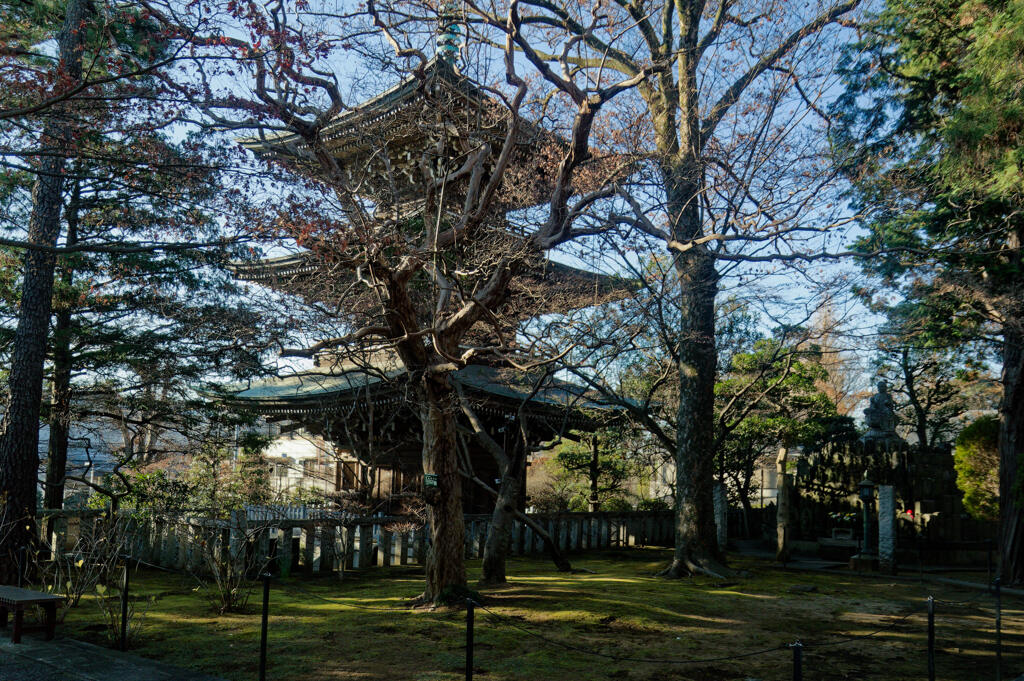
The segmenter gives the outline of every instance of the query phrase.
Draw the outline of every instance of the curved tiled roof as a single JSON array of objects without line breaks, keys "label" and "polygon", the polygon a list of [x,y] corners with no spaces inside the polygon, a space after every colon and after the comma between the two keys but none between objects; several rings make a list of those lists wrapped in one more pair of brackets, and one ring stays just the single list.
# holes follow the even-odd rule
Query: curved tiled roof
[{"label": "curved tiled roof", "polygon": [[[246,387],[226,390],[223,399],[234,406],[267,414],[294,415],[333,411],[340,405],[368,399],[376,404],[400,405],[407,402],[405,380],[410,376],[402,367],[379,371],[372,369],[335,369],[315,370],[250,384]],[[528,409],[534,416],[575,414],[575,418],[591,419],[599,413],[618,412],[621,408],[601,400],[599,396],[580,385],[557,379],[548,379],[545,386],[532,395],[535,377],[526,372],[483,365],[472,365],[450,373],[451,380],[463,387],[471,398],[475,398],[483,404],[483,410],[507,412],[529,398]]]}]

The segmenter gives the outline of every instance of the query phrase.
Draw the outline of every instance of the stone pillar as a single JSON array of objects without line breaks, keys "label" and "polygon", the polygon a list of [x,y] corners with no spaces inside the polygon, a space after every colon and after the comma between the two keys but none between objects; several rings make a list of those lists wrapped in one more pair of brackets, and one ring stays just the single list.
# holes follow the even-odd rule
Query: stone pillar
[{"label": "stone pillar", "polygon": [[719,550],[724,551],[726,548],[728,536],[728,503],[725,485],[718,481],[714,486],[713,494],[714,510],[714,514],[717,532],[717,539]]},{"label": "stone pillar", "polygon": [[776,504],[776,524],[777,540],[776,561],[785,562],[789,559],[789,542],[792,540],[790,522],[791,483],[790,476],[786,471],[787,457],[787,452],[786,448],[780,448],[776,459],[777,473],[777,486],[778,490]]},{"label": "stone pillar", "polygon": [[878,546],[879,568],[882,572],[895,573],[896,528],[895,523],[896,510],[895,505],[895,488],[890,485],[879,485],[878,490]]}]

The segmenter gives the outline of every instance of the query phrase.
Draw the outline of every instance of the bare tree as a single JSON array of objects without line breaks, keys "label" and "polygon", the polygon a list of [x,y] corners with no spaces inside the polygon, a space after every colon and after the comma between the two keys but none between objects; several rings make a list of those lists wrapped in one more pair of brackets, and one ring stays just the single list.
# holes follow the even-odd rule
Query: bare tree
[{"label": "bare tree", "polygon": [[[214,125],[251,134],[248,146],[293,173],[293,184],[275,196],[262,226],[299,243],[335,278],[334,312],[341,333],[282,353],[287,356],[312,357],[330,353],[363,355],[383,349],[400,359],[396,374],[417,410],[422,436],[422,471],[437,484],[426,487],[431,533],[424,600],[444,601],[464,589],[462,497],[457,448],[458,399],[448,374],[484,357],[514,365],[514,327],[526,310],[515,308],[514,277],[540,265],[539,254],[591,230],[575,223],[592,205],[614,192],[602,178],[617,176],[615,162],[594,168],[588,166],[592,125],[605,103],[649,77],[650,67],[618,80],[590,81],[545,74],[568,110],[570,122],[560,137],[527,120],[528,82],[518,73],[518,6],[511,7],[500,22],[506,34],[497,49],[500,76],[491,80],[481,66],[472,79],[452,67],[446,52],[430,60],[421,48],[453,22],[444,10],[424,6],[422,14],[368,2],[365,11],[346,15],[304,3],[204,3],[202,7],[146,0],[149,13],[195,50],[191,83],[174,82],[180,94],[197,103]],[[391,127],[376,125],[381,108],[352,107],[332,60],[358,54],[371,61],[375,74],[385,73],[391,87],[379,102],[402,102]],[[511,210],[541,206],[533,228],[518,227],[505,217]],[[392,47],[392,54],[378,55],[378,40]]]},{"label": "bare tree", "polygon": [[626,0],[597,4],[524,0],[508,5],[522,20],[506,25],[503,6],[466,2],[467,12],[488,31],[511,34],[524,57],[543,75],[555,70],[599,84],[611,77],[633,78],[651,65],[665,66],[604,112],[609,137],[625,148],[644,151],[646,160],[617,193],[623,206],[613,220],[655,240],[660,248],[669,250],[676,279],[674,337],[666,340],[666,359],[677,367],[678,412],[672,416],[676,464],[676,555],[666,574],[676,576],[691,572],[724,572],[713,523],[713,397],[716,362],[714,307],[724,277],[758,276],[782,263],[797,263],[827,256],[831,234],[842,226],[826,153],[824,107],[833,83],[836,27],[849,18],[859,0],[798,5],[781,0],[767,4],[732,0],[650,3]]}]

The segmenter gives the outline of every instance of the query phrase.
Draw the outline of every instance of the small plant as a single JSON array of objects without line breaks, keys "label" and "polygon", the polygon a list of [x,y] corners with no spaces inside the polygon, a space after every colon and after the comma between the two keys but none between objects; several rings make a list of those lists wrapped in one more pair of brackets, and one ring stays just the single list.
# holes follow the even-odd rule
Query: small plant
[{"label": "small plant", "polygon": [[270,524],[249,525],[243,512],[232,513],[230,520],[221,522],[217,527],[201,528],[195,547],[201,554],[204,569],[194,575],[201,585],[196,589],[207,595],[214,610],[221,614],[228,612],[238,612],[244,610],[255,587],[253,579],[267,569],[270,558],[264,554],[259,541],[270,529]]},{"label": "small plant", "polygon": [[102,514],[89,524],[82,524],[73,544],[62,551],[46,542],[40,544],[31,557],[35,564],[35,569],[30,571],[36,577],[36,589],[64,596],[64,606],[58,613],[58,620],[62,622],[69,608],[77,606],[83,595],[94,592],[98,584],[107,581],[110,573],[123,554],[127,545],[128,533],[126,522],[121,517]]},{"label": "small plant", "polygon": [[[116,644],[120,642],[122,625],[121,596],[121,590],[114,588],[109,588],[103,584],[97,584],[95,590],[97,595],[96,601],[102,613],[108,639],[112,643]],[[127,630],[126,641],[129,645],[136,640],[142,628],[146,613],[151,605],[157,600],[152,596],[146,596],[142,598],[129,596],[127,612]],[[139,604],[145,606],[140,609]]]}]

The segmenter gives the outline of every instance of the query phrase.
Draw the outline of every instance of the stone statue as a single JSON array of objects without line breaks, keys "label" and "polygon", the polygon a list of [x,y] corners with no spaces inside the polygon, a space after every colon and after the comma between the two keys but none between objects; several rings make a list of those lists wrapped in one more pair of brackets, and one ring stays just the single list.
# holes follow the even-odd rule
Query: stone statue
[{"label": "stone statue", "polygon": [[896,432],[896,423],[895,404],[888,390],[889,386],[884,380],[877,384],[877,393],[871,397],[869,406],[864,410],[865,422],[869,431],[860,439],[866,443],[872,443],[890,446],[901,444],[903,441]]}]

